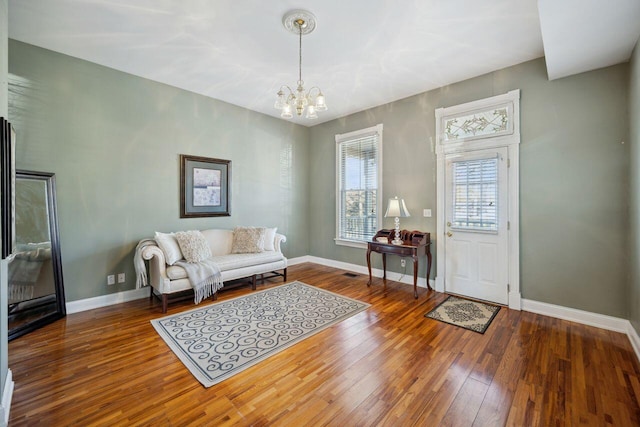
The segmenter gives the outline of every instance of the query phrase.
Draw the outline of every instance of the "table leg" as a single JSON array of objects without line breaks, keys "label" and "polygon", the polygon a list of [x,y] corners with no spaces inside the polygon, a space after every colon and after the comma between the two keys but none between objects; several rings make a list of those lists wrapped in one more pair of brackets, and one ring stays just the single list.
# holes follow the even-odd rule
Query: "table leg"
[{"label": "table leg", "polygon": [[383,280],[386,281],[386,253],[384,253],[382,254],[383,268]]},{"label": "table leg", "polygon": [[427,286],[429,290],[433,290],[432,289],[430,285],[430,274],[432,257],[430,251],[428,251],[427,254],[427,267],[426,278]]},{"label": "table leg", "polygon": [[414,294],[414,298],[416,299],[418,298],[417,287],[418,267],[418,259],[417,255],[412,257],[413,261],[413,274]]},{"label": "table leg", "polygon": [[383,269],[383,288],[386,293],[386,283],[387,285],[386,276],[386,253],[382,253]]},{"label": "table leg", "polygon": [[368,249],[366,254],[368,271],[369,275],[369,280],[367,284],[367,286],[370,286],[372,281],[372,277],[371,262],[370,257],[371,259],[371,251],[372,250]]}]

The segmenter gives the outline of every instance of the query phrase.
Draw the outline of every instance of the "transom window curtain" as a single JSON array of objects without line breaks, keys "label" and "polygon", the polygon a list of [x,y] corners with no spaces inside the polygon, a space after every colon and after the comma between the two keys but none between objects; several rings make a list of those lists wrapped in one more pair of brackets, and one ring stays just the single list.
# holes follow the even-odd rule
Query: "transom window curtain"
[{"label": "transom window curtain", "polygon": [[338,177],[337,202],[337,244],[345,241],[360,242],[370,241],[380,227],[381,193],[381,164],[380,159],[382,132],[382,124],[372,128],[336,136],[337,148]]}]

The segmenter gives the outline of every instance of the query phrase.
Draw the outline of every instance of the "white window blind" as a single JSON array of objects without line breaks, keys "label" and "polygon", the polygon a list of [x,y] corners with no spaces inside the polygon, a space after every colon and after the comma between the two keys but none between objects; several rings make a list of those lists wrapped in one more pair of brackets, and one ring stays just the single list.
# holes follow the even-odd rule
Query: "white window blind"
[{"label": "white window blind", "polygon": [[461,161],[453,162],[453,217],[452,226],[458,228],[492,231],[498,231],[498,157],[493,158]]},{"label": "white window blind", "polygon": [[343,240],[350,241],[370,241],[380,227],[380,197],[381,169],[380,161],[381,125],[349,134],[335,136],[338,143],[337,152],[338,175],[337,196],[337,241]]}]

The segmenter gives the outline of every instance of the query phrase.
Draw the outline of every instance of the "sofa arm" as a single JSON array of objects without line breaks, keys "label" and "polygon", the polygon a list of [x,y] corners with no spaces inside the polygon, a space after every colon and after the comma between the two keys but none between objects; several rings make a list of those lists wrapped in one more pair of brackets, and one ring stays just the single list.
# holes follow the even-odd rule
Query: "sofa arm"
[{"label": "sofa arm", "polygon": [[165,282],[169,281],[166,270],[167,267],[165,257],[163,251],[157,246],[146,246],[142,252],[142,258],[149,261],[149,284],[160,292],[162,292],[165,287]]},{"label": "sofa arm", "polygon": [[275,235],[275,239],[274,246],[275,250],[279,252],[282,252],[280,244],[286,242],[286,236],[281,234],[276,233]]}]

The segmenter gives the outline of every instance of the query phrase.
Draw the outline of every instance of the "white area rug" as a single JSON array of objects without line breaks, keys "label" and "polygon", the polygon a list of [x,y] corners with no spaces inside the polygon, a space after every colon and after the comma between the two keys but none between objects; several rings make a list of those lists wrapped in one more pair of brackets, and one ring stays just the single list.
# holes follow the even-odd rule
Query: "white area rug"
[{"label": "white area rug", "polygon": [[310,336],[368,308],[368,304],[299,282],[294,282],[262,291],[255,292],[236,298],[151,321],[155,329],[184,364],[205,387],[210,387]]}]

